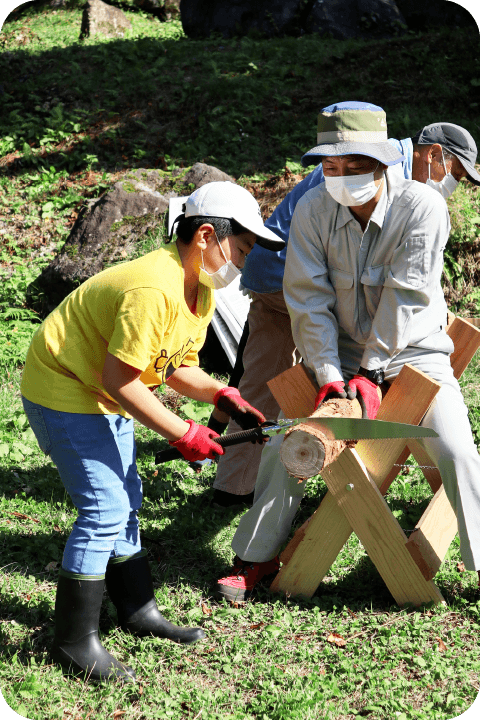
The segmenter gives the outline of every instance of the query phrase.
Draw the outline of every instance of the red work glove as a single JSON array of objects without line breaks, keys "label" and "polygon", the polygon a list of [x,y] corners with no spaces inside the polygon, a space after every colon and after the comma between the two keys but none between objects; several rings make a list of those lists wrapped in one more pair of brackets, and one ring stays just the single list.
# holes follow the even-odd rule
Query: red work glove
[{"label": "red work glove", "polygon": [[215,407],[224,412],[234,419],[243,430],[259,427],[263,423],[267,421],[262,413],[257,410],[242,398],[238,389],[228,386],[218,390],[213,399]]},{"label": "red work glove", "polygon": [[357,398],[362,408],[362,417],[366,419],[375,419],[380,405],[380,401],[377,389],[377,385],[369,380],[365,377],[360,375],[356,375],[348,382],[347,393],[349,399]]},{"label": "red work glove", "polygon": [[189,419],[185,421],[191,426],[188,431],[181,439],[174,441],[169,441],[169,445],[177,448],[182,454],[187,461],[201,461],[207,458],[214,459],[216,454],[223,455],[225,451],[223,447],[213,441],[219,434],[203,425],[197,423]]},{"label": "red work glove", "polygon": [[334,398],[347,398],[347,395],[345,391],[345,386],[343,381],[336,381],[334,382],[327,383],[321,387],[317,395],[315,402],[315,411],[326,400]]}]

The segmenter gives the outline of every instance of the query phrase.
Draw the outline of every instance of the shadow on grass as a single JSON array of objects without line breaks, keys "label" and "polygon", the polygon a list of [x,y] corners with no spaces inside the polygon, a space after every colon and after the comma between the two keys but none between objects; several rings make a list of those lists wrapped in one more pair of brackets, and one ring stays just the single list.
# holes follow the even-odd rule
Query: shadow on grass
[{"label": "shadow on grass", "polygon": [[[296,160],[314,143],[316,116],[321,107],[352,96],[384,106],[389,120],[389,134],[394,137],[411,136],[420,126],[441,118],[461,124],[478,136],[476,103],[472,103],[470,79],[474,77],[479,37],[474,28],[446,29],[384,41],[334,41],[313,35],[258,41],[251,38],[201,41],[144,37],[95,43],[74,42],[66,48],[36,49],[33,62],[32,53],[18,47],[3,53],[0,59],[3,99],[0,115],[3,137],[12,137],[15,151],[3,161],[3,173],[28,174],[32,165],[66,167],[70,172],[95,164],[97,171],[136,166],[170,169],[172,161],[184,166],[203,159],[234,175],[282,171],[287,157]],[[470,47],[468,54],[437,52],[442,47]]]}]

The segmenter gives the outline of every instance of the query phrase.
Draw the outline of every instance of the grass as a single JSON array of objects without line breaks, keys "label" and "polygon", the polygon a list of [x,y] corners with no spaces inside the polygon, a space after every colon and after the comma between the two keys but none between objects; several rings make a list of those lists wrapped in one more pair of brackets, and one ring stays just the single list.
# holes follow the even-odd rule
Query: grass
[{"label": "grass", "polygon": [[[455,28],[379,42],[320,40],[313,36],[262,41],[252,39],[192,41],[184,37],[178,20],[162,24],[139,11],[127,12],[133,27],[123,40],[79,39],[80,2],[56,10],[38,5],[14,12],[2,30],[0,132],[0,591],[2,608],[0,682],[5,699],[17,712],[34,720],[138,719],[244,720],[351,719],[449,720],[468,708],[479,691],[479,640],[480,600],[474,575],[463,571],[457,540],[453,544],[435,580],[447,602],[446,607],[397,608],[357,538],[352,536],[311,601],[271,595],[263,587],[246,606],[227,606],[211,599],[211,586],[232,560],[230,542],[241,515],[210,508],[214,467],[197,474],[183,461],[156,467],[153,458],[162,443],[149,430],[137,427],[139,470],[145,482],[141,526],[153,569],[158,604],[170,621],[204,626],[207,640],[188,649],[158,640],[134,640],[115,629],[113,606],[106,600],[101,617],[102,640],[109,650],[136,669],[139,682],[133,687],[97,687],[65,678],[49,659],[57,571],[75,514],[54,466],[40,453],[22,412],[19,391],[21,364],[38,320],[25,301],[27,286],[64,243],[82,206],[98,197],[133,167],[160,168],[168,188],[196,160],[218,165],[255,193],[266,217],[303,174],[298,158],[314,144],[316,113],[329,102],[350,97],[367,98],[387,109],[390,135],[403,138],[439,116],[466,126],[478,141],[478,38]],[[453,229],[447,252],[445,291],[451,308],[463,314],[478,314],[478,231],[480,212],[479,193],[463,183],[450,202]],[[413,527],[429,499],[429,488],[414,463],[399,476],[388,493],[394,513],[405,530]],[[480,447],[480,363],[477,357],[461,380],[477,442]],[[326,489],[321,477],[310,481],[293,529],[300,526],[316,507]],[[209,410],[168,397],[176,410],[201,419]],[[153,248],[159,238],[153,234],[139,243],[138,254]],[[452,49],[466,46],[471,50],[465,54]]]}]

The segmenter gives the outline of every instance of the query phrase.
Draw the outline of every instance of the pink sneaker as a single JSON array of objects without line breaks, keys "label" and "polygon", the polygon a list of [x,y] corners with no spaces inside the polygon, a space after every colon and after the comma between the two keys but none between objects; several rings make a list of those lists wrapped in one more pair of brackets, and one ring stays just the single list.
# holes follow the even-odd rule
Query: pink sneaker
[{"label": "pink sneaker", "polygon": [[277,556],[271,560],[265,562],[259,563],[243,561],[237,555],[234,560],[234,564],[230,575],[222,578],[217,581],[215,592],[216,597],[224,598],[228,601],[244,601],[261,579],[269,575],[276,574],[280,567],[279,557]]}]

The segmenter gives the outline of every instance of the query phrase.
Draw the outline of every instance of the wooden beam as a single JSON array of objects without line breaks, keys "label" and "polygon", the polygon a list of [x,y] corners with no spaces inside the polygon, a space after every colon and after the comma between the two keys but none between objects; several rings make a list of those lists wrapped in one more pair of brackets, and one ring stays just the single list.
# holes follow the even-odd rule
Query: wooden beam
[{"label": "wooden beam", "polygon": [[461,376],[476,352],[480,347],[480,329],[467,320],[456,317],[452,324],[448,326],[447,332],[454,344],[454,351],[450,357],[451,364],[454,371],[454,375],[457,379]]},{"label": "wooden beam", "polygon": [[309,417],[314,411],[315,401],[318,390],[313,381],[309,373],[303,363],[299,363],[266,383],[280,407],[286,418]]},{"label": "wooden beam", "polygon": [[[377,419],[400,422],[418,425],[433,401],[441,386],[427,375],[406,363],[390,388],[384,400],[380,406]],[[399,456],[405,448],[409,440],[401,439],[390,439],[392,440],[359,441],[355,449],[369,470],[378,487],[381,487],[384,481]]]},{"label": "wooden beam", "polygon": [[434,578],[458,529],[456,517],[442,485],[437,492],[406,543],[406,547],[417,564],[425,579],[430,580]]},{"label": "wooden beam", "polygon": [[[476,329],[480,327],[480,318],[460,318],[448,311],[447,316],[447,326],[446,331],[453,341],[455,349],[450,358],[450,362],[453,369],[455,378],[459,379],[477,351],[480,347],[480,330]],[[410,447],[403,449],[391,471],[385,479],[381,489],[385,495],[390,485],[397,476],[396,467],[404,464],[410,455]],[[428,469],[424,474],[433,491],[437,491],[441,483],[441,478],[438,471]],[[419,465],[428,465],[432,464],[419,446],[409,443],[415,450],[414,457]]]},{"label": "wooden beam", "polygon": [[438,603],[444,602],[442,595],[433,582],[426,581],[412,556],[405,547],[407,539],[361,459],[354,449],[346,449],[335,462],[326,468],[322,476],[340,509],[348,520],[398,604],[412,603],[416,605],[431,601]]}]

